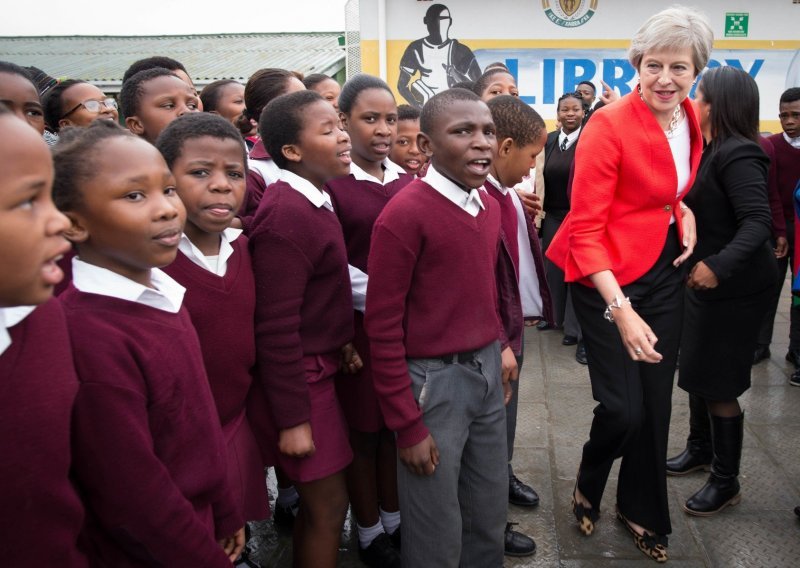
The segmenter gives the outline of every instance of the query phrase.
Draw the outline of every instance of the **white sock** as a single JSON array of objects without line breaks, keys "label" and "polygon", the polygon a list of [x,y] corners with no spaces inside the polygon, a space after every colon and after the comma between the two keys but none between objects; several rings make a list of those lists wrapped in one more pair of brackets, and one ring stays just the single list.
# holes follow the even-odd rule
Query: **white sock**
[{"label": "white sock", "polygon": [[287,508],[295,504],[299,499],[299,495],[296,490],[295,486],[290,486],[287,488],[278,488],[278,495],[276,499],[276,504],[282,507]]},{"label": "white sock", "polygon": [[401,524],[401,518],[400,511],[391,512],[387,512],[380,508],[379,509],[379,513],[382,524],[387,534],[393,534]]},{"label": "white sock", "polygon": [[366,549],[373,541],[378,536],[382,533],[384,533],[384,527],[380,521],[371,527],[363,527],[357,523],[357,528],[359,544],[362,549]]}]

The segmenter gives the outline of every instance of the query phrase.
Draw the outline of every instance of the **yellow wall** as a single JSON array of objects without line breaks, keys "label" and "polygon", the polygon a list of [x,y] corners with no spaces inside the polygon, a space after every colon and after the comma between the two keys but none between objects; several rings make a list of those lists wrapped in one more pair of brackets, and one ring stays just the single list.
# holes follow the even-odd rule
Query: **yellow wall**
[{"label": "yellow wall", "polygon": [[[625,49],[630,45],[630,40],[469,40],[469,47],[474,50],[482,49],[521,48],[555,49],[559,48],[590,49]],[[738,40],[718,40],[714,42],[715,49],[731,49],[794,50],[800,49],[800,41]],[[399,62],[408,44],[408,40],[388,40],[387,45],[387,82],[394,92],[396,97],[400,98],[396,87],[399,76]],[[362,40],[361,45],[361,60],[362,72],[377,76],[379,75],[378,40]],[[761,130],[765,132],[781,132],[779,120],[761,120]],[[549,130],[554,129],[556,120],[550,119],[546,121]]]}]

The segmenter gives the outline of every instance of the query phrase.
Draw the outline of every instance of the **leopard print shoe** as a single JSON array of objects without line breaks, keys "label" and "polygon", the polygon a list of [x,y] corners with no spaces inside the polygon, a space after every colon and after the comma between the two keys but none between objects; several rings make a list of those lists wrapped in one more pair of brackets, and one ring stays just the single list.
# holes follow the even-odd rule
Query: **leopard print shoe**
[{"label": "leopard print shoe", "polygon": [[575,491],[578,487],[576,482],[576,488],[573,492],[571,503],[572,510],[575,517],[578,522],[578,529],[586,536],[591,536],[594,530],[595,524],[599,518],[599,512],[592,508],[589,508],[577,502],[575,498]]},{"label": "leopard print shoe", "polygon": [[668,559],[667,549],[668,545],[668,537],[664,535],[648,534],[650,533],[640,534],[633,528],[628,519],[617,508],[616,513],[617,518],[626,528],[631,534],[638,549],[658,563],[665,563]]}]

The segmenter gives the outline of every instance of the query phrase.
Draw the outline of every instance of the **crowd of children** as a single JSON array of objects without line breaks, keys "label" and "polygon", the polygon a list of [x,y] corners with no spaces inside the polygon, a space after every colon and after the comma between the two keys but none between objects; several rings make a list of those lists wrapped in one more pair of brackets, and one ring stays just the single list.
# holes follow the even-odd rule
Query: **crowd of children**
[{"label": "crowd of children", "polygon": [[[294,565],[315,568],[336,566],[341,529],[349,506],[356,525],[360,559],[368,566],[502,566],[503,555],[529,556],[537,549],[534,540],[510,527],[507,504],[535,507],[540,498],[512,469],[523,330],[531,322],[556,323],[536,225],[539,198],[515,187],[527,179],[546,143],[561,152],[578,139],[580,117],[549,137],[542,117],[519,99],[513,75],[496,63],[474,82],[432,96],[422,110],[397,104],[390,88],[379,78],[359,74],[341,86],[330,77],[267,68],[255,72],[245,85],[229,80],[212,82],[198,94],[184,66],[169,57],[153,57],[130,65],[117,102],[87,81],[72,79],[40,88],[26,68],[0,61],[0,230],[6,237],[0,250],[0,434],[5,456],[0,466],[0,556],[6,566],[251,566],[246,554],[247,522],[268,519],[292,528]],[[781,107],[789,161],[797,150],[797,93],[787,91]],[[272,466],[279,484],[273,514],[270,510],[264,472]],[[581,106],[577,93],[561,98]]]}]

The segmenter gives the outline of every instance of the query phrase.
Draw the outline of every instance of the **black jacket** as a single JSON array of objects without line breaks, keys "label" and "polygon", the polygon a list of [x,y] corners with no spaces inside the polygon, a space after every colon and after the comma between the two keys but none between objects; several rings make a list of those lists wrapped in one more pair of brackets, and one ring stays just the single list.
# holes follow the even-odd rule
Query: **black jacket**
[{"label": "black jacket", "polygon": [[689,263],[690,268],[701,259],[713,271],[719,281],[719,286],[711,290],[697,292],[697,298],[708,300],[744,296],[757,292],[775,284],[777,277],[777,263],[769,244],[771,233],[771,218],[767,190],[769,159],[757,143],[746,139],[732,138],[720,143],[712,142],[704,151],[698,173],[694,184],[684,201],[695,214],[697,226],[697,244]]}]

